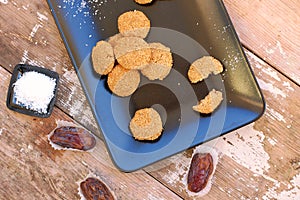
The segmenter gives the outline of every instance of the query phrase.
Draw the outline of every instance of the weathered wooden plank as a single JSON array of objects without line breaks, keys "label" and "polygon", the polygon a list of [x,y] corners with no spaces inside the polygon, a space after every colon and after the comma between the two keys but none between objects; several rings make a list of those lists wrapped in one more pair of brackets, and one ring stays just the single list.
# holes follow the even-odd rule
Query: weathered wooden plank
[{"label": "weathered wooden plank", "polygon": [[300,35],[300,14],[298,10],[300,7],[300,1],[296,0],[285,1],[281,0],[272,1],[266,0],[249,0],[245,1],[233,0],[224,0],[227,9],[242,43],[249,49],[267,62],[269,63],[294,81],[299,85],[300,83],[300,55],[299,57],[300,45],[299,41]]},{"label": "weathered wooden plank", "polygon": [[297,184],[300,180],[300,172],[299,163],[300,159],[299,140],[300,114],[298,111],[300,108],[300,88],[250,52],[246,51],[251,64],[253,67],[259,83],[263,91],[267,104],[266,113],[256,122],[232,132],[222,137],[199,146],[195,149],[205,146],[213,148],[219,153],[219,162],[214,176],[212,189],[206,196],[197,198],[197,196],[192,198],[186,191],[186,182],[184,178],[188,171],[193,149],[187,151],[162,161],[147,168],[145,170],[176,192],[185,199],[222,199],[226,198],[235,199],[296,199],[300,197],[300,189]]},{"label": "weathered wooden plank", "polygon": [[0,127],[0,186],[0,199],[52,199],[79,199],[77,182],[81,181],[89,174],[94,174],[100,177],[103,182],[107,184],[119,199],[181,199],[143,171],[138,171],[134,173],[123,173],[116,169],[112,163],[106,150],[104,143],[98,138],[96,148],[91,152],[65,151],[54,150],[48,142],[47,136],[56,126],[56,120],[72,121],[72,119],[56,107],[50,118],[43,119],[27,116],[10,110],[5,106],[7,89],[11,76],[6,70],[0,67]]},{"label": "weathered wooden plank", "polygon": [[[7,68],[7,70],[12,71],[14,66],[19,63],[26,63],[41,66],[58,72],[61,76],[59,91],[58,90],[57,106],[68,113],[87,127],[100,137],[101,135],[98,129],[76,75],[60,36],[56,25],[51,14],[46,1],[34,1],[24,0],[26,1],[14,2],[10,1],[6,4],[1,3],[1,13],[6,13],[0,15],[0,41],[1,45],[0,49],[1,59],[1,64]],[[13,15],[16,20],[11,21]]]},{"label": "weathered wooden plank", "polygon": [[[203,198],[216,199],[228,197],[236,199],[261,197],[270,198],[293,196],[293,192],[299,196],[299,188],[294,184],[299,182],[299,138],[299,115],[297,111],[299,107],[299,88],[249,52],[247,54],[255,71],[268,103],[266,114],[259,121],[244,128],[227,135],[211,145],[218,149],[220,157],[211,192]],[[0,3],[1,10],[0,19],[1,64],[11,72],[15,64],[22,62],[44,66],[59,72],[61,76],[57,106],[79,122],[99,135],[98,131],[73,68],[71,64],[45,1],[33,1],[25,0],[20,2],[10,1],[6,4]],[[65,199],[65,194],[60,192],[71,190],[69,198],[76,196],[75,186],[64,180],[79,181],[90,171],[100,174],[106,180],[112,180],[111,187],[119,182],[123,183],[116,190],[126,189],[121,196],[127,192],[135,192],[136,185],[128,188],[126,184],[130,183],[131,175],[122,175],[110,164],[108,174],[101,174],[108,169],[100,163],[111,162],[108,157],[103,158],[103,162],[86,161],[80,164],[80,159],[85,158],[86,154],[75,154],[79,158],[69,161],[74,152],[56,152],[46,147],[46,140],[35,134],[31,142],[23,142],[20,137],[15,138],[5,129],[1,129],[0,139],[6,150],[1,152],[1,158],[8,161],[5,165],[1,162],[2,171],[1,176],[5,175],[4,184],[9,189],[14,181],[20,181],[17,191],[22,191],[21,185],[31,181],[32,185],[33,197],[41,198],[43,193],[49,194],[48,198]],[[270,24],[268,19],[280,16],[287,21],[287,14],[277,16],[277,6],[272,6],[274,1],[261,1],[258,7],[258,1],[236,1],[226,0],[225,3],[244,45],[298,83],[299,68],[289,67],[286,60],[291,57],[292,65],[299,51],[298,44],[292,44],[293,40],[289,39],[297,36],[297,29],[294,36],[289,37],[289,32],[281,30],[280,25],[286,25],[280,20],[275,20]],[[181,179],[187,169],[192,149],[165,160],[145,170],[183,197],[188,197]],[[49,127],[43,127],[43,136],[55,125],[53,121],[43,121],[20,117],[14,114],[5,119],[5,124],[15,120],[22,125],[13,128],[19,131],[20,136],[28,136],[30,129],[35,126],[42,126],[49,122]],[[52,168],[72,169],[79,165],[81,171],[79,176],[73,171],[66,175],[59,171],[60,180],[54,179],[55,170],[51,172],[51,178],[47,177],[48,170]],[[27,155],[33,153],[36,149],[44,152],[36,153],[36,157],[44,157],[45,164],[41,167],[33,158],[28,160]],[[51,120],[56,118],[70,120],[60,111],[56,108]],[[98,145],[101,151],[95,156],[88,154],[88,160],[92,160],[106,150],[103,145]],[[299,1],[284,2],[284,9],[293,10],[290,5]],[[66,163],[52,164],[60,159],[67,159]],[[3,100],[1,100],[1,110],[5,107]],[[24,177],[21,181],[14,173]],[[270,30],[281,33],[279,37]],[[18,19],[11,22],[11,15]],[[37,189],[39,184],[43,185],[42,190]],[[148,191],[149,187],[144,186],[143,190]],[[50,193],[46,186],[53,188]],[[1,139],[1,135],[10,138]],[[281,5],[283,1],[275,1]],[[288,28],[293,30],[296,25]],[[144,182],[141,178],[137,182]],[[28,165],[34,166],[32,170]],[[122,180],[125,176],[130,178]],[[299,21],[297,16],[294,20]],[[23,173],[23,168],[27,173]]]}]

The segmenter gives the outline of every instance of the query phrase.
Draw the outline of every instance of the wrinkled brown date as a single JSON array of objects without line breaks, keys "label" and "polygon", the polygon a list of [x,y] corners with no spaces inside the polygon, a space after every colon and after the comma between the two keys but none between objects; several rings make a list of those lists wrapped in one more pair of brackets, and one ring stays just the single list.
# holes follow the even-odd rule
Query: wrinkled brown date
[{"label": "wrinkled brown date", "polygon": [[208,153],[197,153],[193,156],[192,160],[188,174],[188,189],[193,192],[198,192],[204,189],[208,182],[209,178],[213,171],[213,161],[212,156]]},{"label": "wrinkled brown date", "polygon": [[96,145],[96,141],[94,137],[86,130],[82,128],[78,127],[67,126],[63,126],[56,129],[55,129],[54,133],[50,136],[50,140],[54,143],[58,145],[66,148],[70,148],[87,151],[91,149]]},{"label": "wrinkled brown date", "polygon": [[80,183],[80,188],[82,192],[84,197],[88,200],[114,200],[114,197],[105,184],[103,183],[99,180],[95,178],[89,177],[91,178],[88,178],[84,181]]}]

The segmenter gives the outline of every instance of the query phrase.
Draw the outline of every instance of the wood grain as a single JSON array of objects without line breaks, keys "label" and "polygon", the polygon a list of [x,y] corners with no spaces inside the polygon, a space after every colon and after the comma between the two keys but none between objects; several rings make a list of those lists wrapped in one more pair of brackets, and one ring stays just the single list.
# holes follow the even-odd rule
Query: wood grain
[{"label": "wood grain", "polygon": [[[261,87],[266,100],[267,106],[264,116],[254,123],[225,135],[225,136],[206,143],[202,146],[208,146],[215,149],[219,154],[219,162],[214,177],[212,189],[205,197],[192,197],[187,193],[185,177],[188,171],[193,151],[201,146],[201,145],[153,165],[146,169],[150,174],[166,185],[172,190],[185,199],[221,199],[226,197],[226,199],[254,199],[273,198],[278,199],[281,193],[286,193],[291,195],[294,191],[298,191],[296,185],[291,183],[292,178],[298,177],[300,173],[300,169],[297,163],[300,159],[299,140],[299,130],[300,122],[296,119],[300,119],[300,89],[297,85],[290,82],[287,78],[280,74],[270,66],[250,52],[245,50]],[[274,190],[274,195],[269,192]],[[294,186],[288,189],[288,185]]]},{"label": "wood grain", "polygon": [[[90,173],[94,173],[104,180],[120,199],[200,199],[199,197],[193,197],[186,192],[184,177],[187,172],[193,152],[203,146],[210,146],[218,152],[219,160],[213,179],[213,184],[209,193],[201,199],[296,199],[300,199],[300,189],[298,185],[300,174],[299,127],[300,92],[299,43],[299,17],[299,1],[267,0],[242,1],[232,0],[223,0],[244,46],[251,65],[264,94],[267,104],[266,111],[263,117],[254,123],[232,132],[221,138],[173,156],[137,172],[128,174],[118,171],[112,163],[107,153],[104,143],[97,139],[97,148],[91,153],[64,151],[55,151],[48,145],[46,136],[56,125],[55,120],[60,119],[70,121],[75,120],[101,138],[101,133],[98,129],[65,48],[46,2],[37,0],[9,1],[0,2],[0,71],[0,145],[0,174],[1,178],[0,199],[35,199],[79,199],[76,182],[80,181]],[[38,119],[19,114],[7,109],[5,103],[7,87],[13,67],[19,63],[27,63],[42,66],[57,71],[61,77],[55,111],[49,119]]]},{"label": "wood grain", "polygon": [[10,74],[0,66],[0,100],[1,105],[0,110],[1,114],[0,119],[0,177],[0,199],[37,199],[79,199],[78,190],[78,183],[91,174],[98,176],[114,192],[118,199],[181,199],[143,171],[138,171],[134,173],[122,173],[114,166],[110,159],[103,142],[98,138],[96,148],[91,152],[65,151],[54,150],[48,142],[47,136],[56,126],[56,120],[72,121],[73,120],[60,110],[55,108],[50,118],[42,119],[23,115],[10,110],[5,105],[7,88],[10,80]]},{"label": "wood grain", "polygon": [[[1,65],[11,72],[16,64],[25,63],[41,66],[55,71],[60,74],[60,84],[58,90],[58,97],[57,106],[68,113],[91,130],[98,136],[101,137],[101,133],[99,131],[80,85],[76,74],[70,60],[46,1],[36,1],[34,2],[27,0],[26,1],[14,2],[9,2],[5,5],[1,4],[1,12],[6,14],[0,15],[0,36],[0,42],[2,45],[0,49],[1,59]],[[9,26],[5,25],[10,19],[12,14],[17,19],[14,23],[10,23]]]},{"label": "wood grain", "polygon": [[237,0],[224,0],[226,7],[231,18],[242,43],[249,49],[261,58],[298,84],[300,84],[300,55],[299,57],[300,45],[299,41],[300,35],[300,13],[298,10],[300,7],[300,1],[294,0],[287,1],[281,0],[272,1],[266,0],[241,1]]}]

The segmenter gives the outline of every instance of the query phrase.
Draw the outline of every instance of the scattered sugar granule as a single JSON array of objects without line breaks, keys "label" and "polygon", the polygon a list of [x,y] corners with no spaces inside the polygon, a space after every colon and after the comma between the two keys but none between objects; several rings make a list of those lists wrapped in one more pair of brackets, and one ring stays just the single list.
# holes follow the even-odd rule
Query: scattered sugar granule
[{"label": "scattered sugar granule", "polygon": [[43,114],[47,113],[48,106],[51,100],[54,96],[54,92],[56,84],[56,80],[52,78],[40,73],[34,71],[30,71],[24,73],[14,84],[14,90],[16,101],[16,103],[26,108]]}]

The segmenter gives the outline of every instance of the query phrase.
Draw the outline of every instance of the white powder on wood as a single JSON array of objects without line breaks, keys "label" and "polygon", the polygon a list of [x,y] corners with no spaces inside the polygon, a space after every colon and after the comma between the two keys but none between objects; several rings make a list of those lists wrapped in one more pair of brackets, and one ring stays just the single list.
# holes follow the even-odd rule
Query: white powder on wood
[{"label": "white powder on wood", "polygon": [[54,91],[56,84],[55,79],[49,77],[43,74],[33,71],[29,71],[31,72],[25,72],[14,84],[14,90],[16,99],[16,103],[25,107],[28,109],[39,112],[40,113],[47,113],[47,111],[49,104],[51,100],[54,96]]}]

